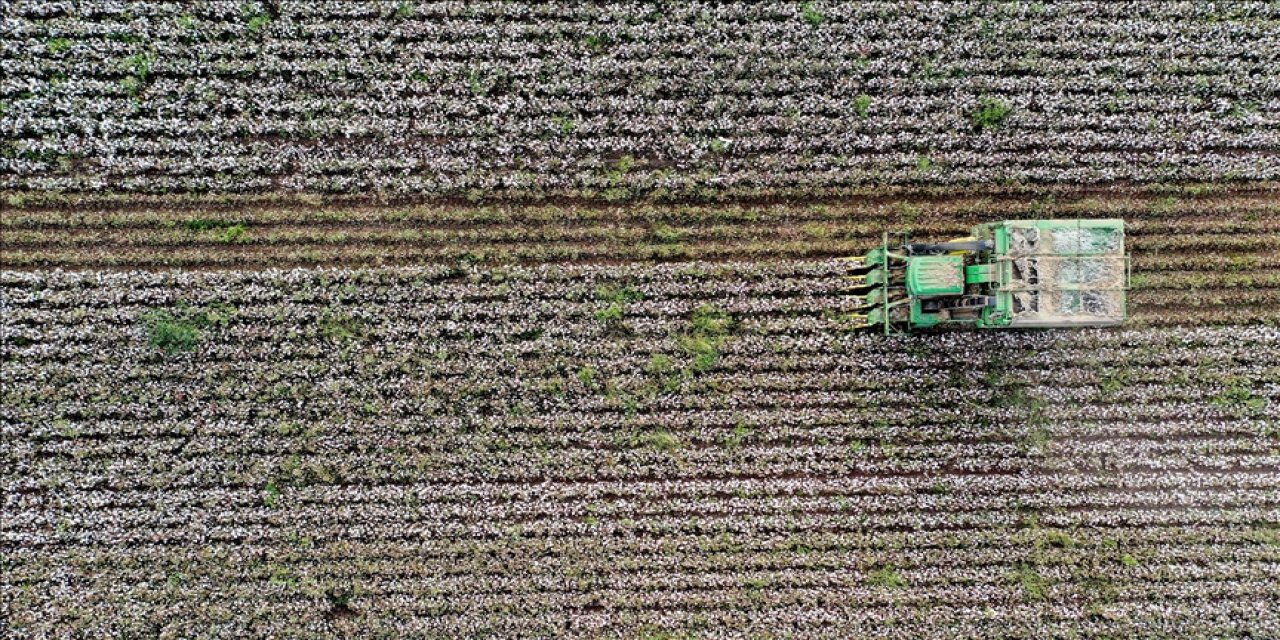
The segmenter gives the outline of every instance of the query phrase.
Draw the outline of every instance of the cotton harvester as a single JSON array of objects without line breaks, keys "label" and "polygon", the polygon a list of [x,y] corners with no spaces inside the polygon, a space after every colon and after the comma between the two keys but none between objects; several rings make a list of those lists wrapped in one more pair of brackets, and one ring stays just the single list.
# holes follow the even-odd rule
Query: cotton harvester
[{"label": "cotton harvester", "polygon": [[1123,220],[1013,220],[973,226],[970,237],[939,243],[912,243],[901,233],[893,243],[885,232],[882,245],[857,260],[854,290],[860,311],[855,318],[869,327],[883,327],[886,334],[951,324],[969,325],[988,329],[1105,326],[1121,324],[1127,316],[1126,301],[1130,264],[1125,252]]}]

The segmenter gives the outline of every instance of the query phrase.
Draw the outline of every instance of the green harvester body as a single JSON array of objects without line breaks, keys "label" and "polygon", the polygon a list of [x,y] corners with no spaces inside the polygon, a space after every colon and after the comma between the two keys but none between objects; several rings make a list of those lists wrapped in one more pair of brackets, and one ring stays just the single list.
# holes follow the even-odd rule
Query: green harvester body
[{"label": "green harvester body", "polygon": [[890,244],[890,234],[884,234],[882,246],[869,252],[861,261],[866,273],[859,282],[867,326],[882,327],[886,333],[903,332],[946,325],[967,325],[983,329],[1115,326],[1126,321],[1130,265],[1125,249],[1124,221],[1117,219],[1085,220],[1012,220],[973,226],[970,237],[943,243],[912,243],[901,233],[899,242]]}]

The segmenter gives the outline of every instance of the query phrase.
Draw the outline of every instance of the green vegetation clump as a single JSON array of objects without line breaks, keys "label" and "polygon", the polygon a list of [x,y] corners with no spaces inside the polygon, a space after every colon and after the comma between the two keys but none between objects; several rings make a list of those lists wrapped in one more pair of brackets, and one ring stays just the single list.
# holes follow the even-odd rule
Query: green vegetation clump
[{"label": "green vegetation clump", "polygon": [[191,351],[196,347],[202,338],[204,329],[216,326],[226,326],[234,312],[226,307],[217,307],[201,310],[193,310],[182,306],[177,311],[153,310],[143,315],[143,320],[148,332],[149,344],[168,353]]},{"label": "green vegetation clump", "polygon": [[718,343],[709,337],[693,334],[685,334],[677,337],[677,345],[685,354],[691,358],[690,370],[696,374],[710,369],[719,358]]},{"label": "green vegetation clump", "polygon": [[1044,534],[1043,542],[1044,546],[1064,549],[1069,548],[1073,548],[1076,544],[1075,540],[1067,533],[1059,531],[1049,531]]},{"label": "green vegetation clump", "polygon": [[673,371],[675,365],[674,361],[670,356],[661,353],[657,353],[652,355],[645,368],[645,372],[651,375],[663,376]]},{"label": "green vegetation clump", "polygon": [[630,199],[632,195],[631,190],[625,186],[625,179],[627,175],[636,165],[636,159],[630,155],[625,155],[620,158],[610,167],[606,168],[605,176],[608,187],[600,194],[607,202],[618,202]]},{"label": "green vegetation clump", "polygon": [[853,104],[854,112],[859,118],[863,118],[867,117],[872,101],[871,95],[861,94],[854,99]]},{"label": "green vegetation clump", "polygon": [[1236,383],[1210,399],[1213,405],[1220,408],[1237,417],[1242,417],[1250,415],[1261,415],[1265,410],[1268,402],[1266,397],[1256,395],[1244,384]]},{"label": "green vegetation clump", "polygon": [[590,34],[585,37],[582,42],[584,46],[594,54],[600,54],[604,53],[612,42],[611,37],[607,34]]},{"label": "green vegetation clump", "polygon": [[246,229],[244,225],[238,224],[225,228],[219,236],[218,240],[225,243],[231,243],[243,240],[246,233]]},{"label": "green vegetation clump", "polygon": [[724,437],[721,442],[724,447],[728,449],[736,449],[748,438],[753,434],[753,430],[743,423],[739,422],[735,426],[732,432]]},{"label": "green vegetation clump", "polygon": [[263,491],[262,500],[264,506],[273,507],[279,499],[280,491],[278,487],[274,481],[268,481],[264,487]]},{"label": "green vegetation clump", "polygon": [[265,13],[255,11],[247,9],[243,12],[246,19],[246,27],[249,33],[255,35],[260,34],[265,27],[271,22],[271,17]]},{"label": "green vegetation clump", "polygon": [[637,444],[660,451],[669,452],[677,450],[681,447],[681,442],[678,437],[666,431],[654,431],[644,433],[637,437]]},{"label": "green vegetation clump", "polygon": [[168,352],[189,351],[195,348],[201,335],[198,326],[194,323],[178,318],[167,312],[160,311],[149,315],[146,320],[150,334],[150,344]]},{"label": "green vegetation clump", "polygon": [[182,224],[187,230],[195,232],[201,232],[214,229],[226,229],[234,227],[239,227],[244,228],[243,223],[220,219],[194,218],[196,219],[185,220]]},{"label": "green vegetation clump", "polygon": [[154,59],[149,54],[143,53],[139,53],[125,58],[122,64],[125,70],[144,83],[150,74]]},{"label": "green vegetation clump", "polygon": [[983,130],[999,128],[1003,125],[1012,110],[1010,106],[996,98],[985,98],[980,101],[978,108],[971,115],[971,119],[975,126]]},{"label": "green vegetation clump", "polygon": [[702,305],[696,309],[692,315],[690,324],[693,334],[711,338],[721,337],[729,333],[735,321],[726,313],[710,305]]},{"label": "green vegetation clump", "polygon": [[655,241],[661,244],[675,244],[681,242],[688,233],[686,230],[676,228],[665,224],[660,223],[653,226],[651,232]]},{"label": "green vegetation clump", "polygon": [[335,311],[331,311],[324,314],[318,322],[321,335],[328,340],[338,342],[349,340],[357,337],[363,334],[365,327],[361,320],[345,313]]},{"label": "green vegetation clump", "polygon": [[140,92],[142,85],[141,81],[135,76],[128,76],[120,79],[119,84],[126,94],[132,97],[137,95]]},{"label": "green vegetation clump", "polygon": [[817,10],[812,2],[801,3],[800,12],[802,20],[813,26],[817,26],[823,23],[827,17]]},{"label": "green vegetation clump", "polygon": [[595,294],[597,299],[615,303],[624,304],[639,301],[644,299],[644,293],[630,286],[620,287],[602,286],[597,288]]},{"label": "green vegetation clump", "polygon": [[565,116],[556,116],[551,119],[552,121],[561,135],[567,136],[573,133],[577,126],[576,122],[572,118]]},{"label": "green vegetation clump", "polygon": [[1014,574],[1014,579],[1020,586],[1027,600],[1037,602],[1047,600],[1045,591],[1049,582],[1042,576],[1034,565],[1026,564],[1019,564]]},{"label": "green vegetation clump", "polygon": [[887,566],[876,570],[869,574],[867,578],[867,584],[874,587],[895,588],[902,588],[908,585],[907,581],[898,572],[894,566]]},{"label": "green vegetation clump", "polygon": [[605,307],[594,312],[593,317],[598,321],[605,324],[615,323],[622,320],[623,314],[623,304],[615,302]]},{"label": "green vegetation clump", "polygon": [[644,293],[631,287],[600,286],[595,290],[595,298],[608,304],[604,307],[596,310],[592,314],[595,320],[605,325],[608,334],[616,336],[630,335],[630,330],[623,321],[627,305],[644,299]]},{"label": "green vegetation clump", "polygon": [[703,372],[711,368],[719,358],[719,350],[735,321],[725,312],[710,305],[701,305],[692,313],[688,331],[676,336],[677,345],[682,352],[691,359],[685,375],[690,375]]}]

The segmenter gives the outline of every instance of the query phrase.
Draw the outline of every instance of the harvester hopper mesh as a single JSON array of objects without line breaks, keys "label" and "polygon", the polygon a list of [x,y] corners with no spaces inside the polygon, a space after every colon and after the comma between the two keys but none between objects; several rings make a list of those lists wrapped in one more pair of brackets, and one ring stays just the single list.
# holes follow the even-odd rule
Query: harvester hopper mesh
[{"label": "harvester hopper mesh", "polygon": [[1040,230],[1035,227],[1014,227],[1010,229],[1010,243],[1009,252],[1015,254],[1031,254],[1036,252],[1039,244],[1040,236]]},{"label": "harvester hopper mesh", "polygon": [[1077,285],[1088,284],[1104,289],[1122,288],[1125,266],[1122,258],[1088,257],[1066,258],[1042,258],[1040,269],[1045,280],[1060,285]]},{"label": "harvester hopper mesh", "polygon": [[1059,291],[1056,297],[1055,311],[1062,315],[1077,315],[1106,316],[1115,314],[1118,309],[1118,301],[1113,292],[1101,291]]},{"label": "harvester hopper mesh", "polygon": [[1055,289],[1062,286],[1079,285],[1089,285],[1101,289],[1122,288],[1125,266],[1122,258],[1096,257],[1067,257],[1045,256],[1043,257],[1019,258],[1012,261],[1012,277],[1011,284],[1017,287],[1035,287],[1045,289]]},{"label": "harvester hopper mesh", "polygon": [[1062,254],[1075,254],[1092,255],[1114,253],[1118,251],[1120,238],[1115,229],[1107,228],[1095,228],[1082,227],[1078,228],[1065,228],[1052,230],[1052,240],[1055,253]]}]

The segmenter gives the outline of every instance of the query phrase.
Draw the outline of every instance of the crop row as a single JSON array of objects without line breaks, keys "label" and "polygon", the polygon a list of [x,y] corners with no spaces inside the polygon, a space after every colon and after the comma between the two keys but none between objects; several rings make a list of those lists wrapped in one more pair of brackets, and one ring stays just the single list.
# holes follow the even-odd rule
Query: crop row
[{"label": "crop row", "polygon": [[[815,243],[833,240],[878,245],[883,230],[888,230],[894,219],[857,223],[834,221],[804,224],[732,224],[675,228],[658,223],[646,225],[627,223],[557,227],[548,226],[526,227],[517,226],[459,229],[388,225],[268,226],[250,231],[244,224],[228,224],[197,230],[175,225],[164,229],[131,229],[8,231],[4,244],[14,247],[64,248],[71,249],[96,248],[106,251],[144,247],[162,251],[176,247],[213,247],[252,244],[268,248],[279,245],[321,248],[340,245],[412,246],[449,244],[509,246],[515,244],[600,244],[619,249],[628,244],[680,245],[694,251],[705,244],[723,244],[808,239]],[[1154,230],[1157,235],[1146,235],[1140,225],[1129,244],[1135,251],[1208,250],[1239,252],[1270,248],[1280,230],[1280,223],[1261,221],[1204,223],[1209,233],[1196,233],[1194,221],[1179,229]],[[963,223],[944,225],[907,225],[920,239],[966,233]]]},{"label": "crop row", "polygon": [[[780,242],[798,236],[818,242],[830,238],[870,245],[878,243],[890,220],[854,224],[837,222],[809,224],[801,229],[751,224],[723,225],[686,228],[625,224],[591,227],[480,228],[467,230],[418,228],[393,224],[388,228],[334,225],[327,227],[266,227],[249,233],[243,224],[193,232],[184,226],[158,230],[114,229],[96,230],[8,231],[5,244],[49,248],[97,248],[102,249],[147,247],[162,251],[173,247],[194,246],[214,247],[249,243],[267,247],[282,245],[323,247],[349,244],[386,246],[401,244],[412,245],[459,244],[508,246],[517,243],[603,243],[621,248],[624,244],[685,245],[761,242],[775,236]],[[1249,223],[1217,222],[1210,233],[1196,233],[1192,223],[1172,237],[1169,231],[1153,237],[1139,234],[1128,243],[1135,251],[1208,250],[1239,252],[1271,248],[1280,230],[1280,222]],[[966,228],[954,222],[932,236],[964,234]],[[918,238],[928,238],[927,230],[911,225]]]},{"label": "crop row", "polygon": [[660,204],[647,202],[622,205],[594,204],[587,206],[523,203],[519,205],[464,205],[402,198],[387,202],[357,197],[327,197],[278,193],[259,196],[179,196],[56,194],[9,196],[10,213],[0,220],[0,228],[11,230],[169,228],[200,220],[252,227],[441,225],[447,227],[510,225],[571,227],[618,223],[686,225],[758,224],[792,222],[875,222],[898,219],[926,229],[1029,215],[1090,218],[1122,217],[1143,228],[1164,229],[1189,222],[1197,232],[1214,231],[1212,224],[1263,224],[1276,212],[1275,183],[1258,183],[1249,188],[1201,184],[1178,188],[1171,186],[1141,190],[1114,187],[1094,190],[1060,187],[1021,189],[986,188],[979,191],[947,189],[910,190],[888,187],[863,190],[846,199],[816,201],[808,205],[756,204],[732,201],[714,204]]},{"label": "crop row", "polygon": [[866,185],[948,185],[1002,182],[1079,184],[1125,181],[1273,180],[1280,176],[1272,158],[1280,142],[1275,5],[1252,3],[1208,8],[1189,3],[1083,3],[1006,7],[966,1],[915,11],[898,3],[690,3],[658,9],[643,3],[480,3],[468,6],[411,0],[352,13],[346,3],[207,1],[180,5],[95,1],[70,7],[34,2],[10,3],[1,27],[0,129],[9,141],[0,160],[0,188],[20,191],[421,193],[480,197],[569,195],[620,200],[639,195],[694,197],[830,193]]}]

